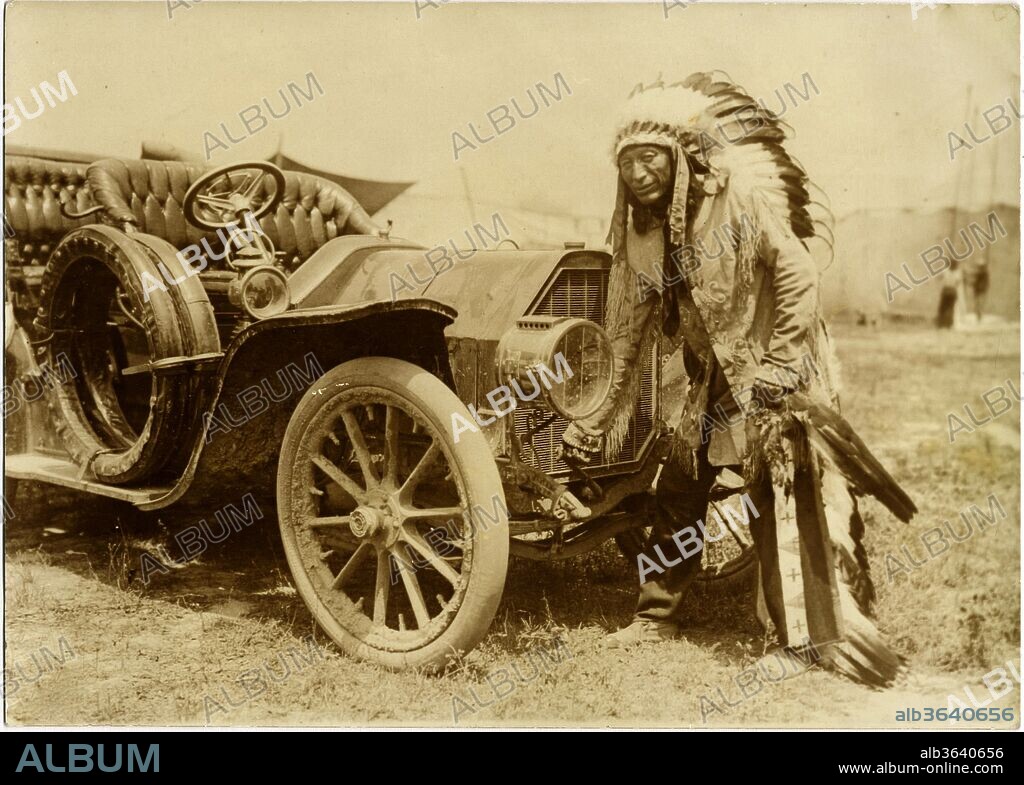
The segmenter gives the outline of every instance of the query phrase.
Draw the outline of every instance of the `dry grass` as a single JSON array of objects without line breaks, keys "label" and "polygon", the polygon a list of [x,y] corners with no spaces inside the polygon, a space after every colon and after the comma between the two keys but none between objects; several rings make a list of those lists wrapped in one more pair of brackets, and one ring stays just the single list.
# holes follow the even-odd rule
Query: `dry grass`
[{"label": "dry grass", "polygon": [[[143,589],[134,573],[141,542],[151,545],[201,516],[192,512],[161,513],[166,521],[48,489],[35,489],[21,501],[7,540],[7,634],[9,662],[26,663],[31,653],[66,636],[77,657],[7,694],[8,721],[25,724],[254,724],[258,725],[453,724],[453,699],[490,701],[501,670],[529,678],[536,652],[560,636],[567,649],[500,701],[459,713],[459,724],[700,726],[712,699],[720,710],[708,715],[709,726],[814,727],[891,726],[900,707],[947,707],[947,697],[969,684],[977,696],[982,675],[1011,659],[1019,669],[1019,408],[949,445],[946,415],[970,402],[977,413],[983,391],[1020,375],[1016,334],[954,335],[908,329],[883,333],[847,329],[838,338],[845,379],[845,414],[917,501],[922,514],[908,527],[866,501],[869,553],[879,594],[878,622],[913,667],[908,682],[886,692],[872,692],[820,670],[762,689],[746,701],[726,707],[716,690],[735,704],[740,694],[732,679],[765,650],[746,597],[695,600],[688,609],[688,639],[621,653],[600,648],[601,636],[629,621],[635,598],[635,574],[611,544],[574,561],[552,564],[513,561],[499,614],[482,644],[442,677],[390,672],[340,656],[315,629],[301,601],[292,593],[272,520],[242,532],[183,568],[155,578]],[[919,535],[973,503],[987,510],[987,496],[996,493],[1009,517],[888,584],[884,556],[906,543],[920,559]],[[246,698],[244,684],[259,692],[253,672],[283,673],[282,663],[314,634],[324,652],[277,684],[262,676],[265,690]],[[1020,708],[1019,688],[997,704]],[[42,526],[60,526],[65,534],[44,534]]]}]

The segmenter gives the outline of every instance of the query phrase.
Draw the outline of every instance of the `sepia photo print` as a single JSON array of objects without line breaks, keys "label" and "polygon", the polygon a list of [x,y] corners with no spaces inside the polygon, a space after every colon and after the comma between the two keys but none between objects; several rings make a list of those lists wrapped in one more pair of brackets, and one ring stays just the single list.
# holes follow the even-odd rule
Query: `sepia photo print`
[{"label": "sepia photo print", "polygon": [[[377,2],[13,2],[4,6],[4,712],[8,727],[884,729],[942,731],[1017,730],[1020,726],[1020,11],[1013,4],[757,4],[686,0],[617,3]],[[921,771],[1003,772],[1002,744],[991,736],[968,760],[920,761]],[[48,770],[71,754],[26,745],[12,757],[18,771]],[[167,765],[134,737],[118,766]],[[896,765],[851,754],[836,764]]]}]

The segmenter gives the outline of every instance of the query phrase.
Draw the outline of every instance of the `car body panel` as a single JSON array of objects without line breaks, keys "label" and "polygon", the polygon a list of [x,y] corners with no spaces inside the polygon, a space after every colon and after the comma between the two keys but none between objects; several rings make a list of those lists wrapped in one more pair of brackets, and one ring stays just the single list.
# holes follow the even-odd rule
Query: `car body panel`
[{"label": "car body panel", "polygon": [[[289,416],[291,407],[277,407],[272,416],[250,420],[232,430],[228,438],[207,439],[215,415],[233,393],[251,386],[251,381],[272,373],[286,359],[296,359],[306,346],[315,346],[324,370],[352,357],[375,351],[384,356],[419,355],[420,363],[427,366],[426,356],[433,357],[434,367],[429,370],[450,383],[450,375],[442,332],[455,316],[454,309],[433,301],[420,299],[398,302],[376,302],[323,306],[285,313],[256,322],[237,333],[217,366],[208,366],[211,391],[204,433],[197,439],[184,472],[178,477],[155,478],[147,487],[134,489],[107,485],[88,478],[61,449],[33,449],[8,458],[8,476],[51,483],[132,502],[142,509],[159,509],[180,500],[186,491],[194,490],[200,495],[220,495],[233,483],[253,487],[267,484],[266,467],[276,462],[276,450],[267,451],[267,445],[276,443],[271,436]],[[56,445],[56,440],[45,438],[52,427],[36,418],[8,425],[27,428],[24,443]],[[394,335],[416,333],[416,339],[396,353],[371,345],[372,335],[397,345]],[[268,341],[272,336],[280,340],[275,344]]]},{"label": "car body panel", "polygon": [[294,305],[299,308],[365,301],[428,299],[456,308],[457,316],[445,333],[452,338],[466,337],[484,341],[495,341],[527,312],[559,265],[570,260],[591,259],[596,263],[610,265],[611,257],[602,251],[558,250],[482,250],[453,253],[447,248],[426,249],[399,241],[360,237],[344,237],[331,241],[304,263],[289,279]]}]

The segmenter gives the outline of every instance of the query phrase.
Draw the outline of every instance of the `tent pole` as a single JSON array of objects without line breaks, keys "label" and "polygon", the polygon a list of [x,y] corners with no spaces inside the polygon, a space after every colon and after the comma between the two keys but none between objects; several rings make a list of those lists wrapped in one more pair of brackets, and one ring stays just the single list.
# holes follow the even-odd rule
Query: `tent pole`
[{"label": "tent pole", "polygon": [[459,169],[462,181],[471,221],[475,224],[476,222],[476,216],[474,207],[474,203],[471,196],[469,182],[464,166],[459,166]]}]

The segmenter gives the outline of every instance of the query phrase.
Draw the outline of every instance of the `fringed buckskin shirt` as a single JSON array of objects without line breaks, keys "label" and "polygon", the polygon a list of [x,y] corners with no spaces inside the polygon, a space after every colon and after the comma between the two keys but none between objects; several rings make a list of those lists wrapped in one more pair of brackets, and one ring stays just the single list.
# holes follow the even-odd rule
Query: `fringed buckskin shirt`
[{"label": "fringed buckskin shirt", "polygon": [[[727,172],[715,172],[696,185],[704,191],[685,243],[666,261],[664,233],[657,227],[640,234],[630,220],[613,262],[605,320],[615,359],[612,393],[596,414],[575,424],[588,437],[606,433],[613,452],[626,433],[639,387],[638,359],[644,357],[660,334],[666,301],[679,309],[679,331],[664,344],[664,353],[683,350],[688,383],[673,450],[682,462],[691,467],[703,440],[710,438],[709,459],[715,465],[746,464],[757,451],[759,429],[752,420],[755,379],[786,390],[801,389],[827,405],[838,408],[835,362],[820,307],[817,266],[807,249],[757,192],[744,189],[742,182],[731,182]],[[666,297],[667,285],[681,278],[674,297]]]}]

